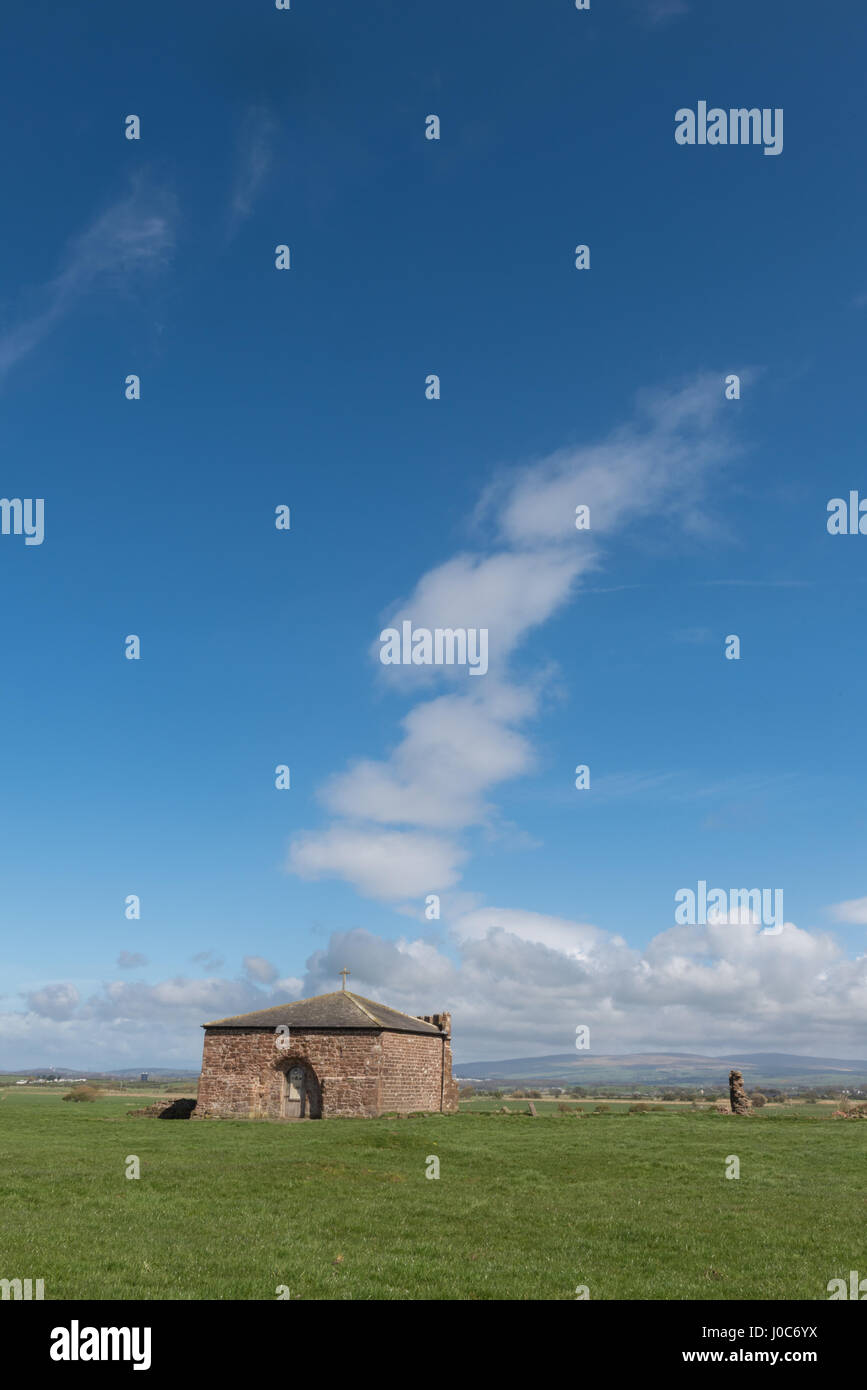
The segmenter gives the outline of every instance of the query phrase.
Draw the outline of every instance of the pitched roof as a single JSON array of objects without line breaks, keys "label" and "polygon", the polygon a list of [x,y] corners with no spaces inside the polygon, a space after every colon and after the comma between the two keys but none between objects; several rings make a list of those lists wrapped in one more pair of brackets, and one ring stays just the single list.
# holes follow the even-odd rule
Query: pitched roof
[{"label": "pitched roof", "polygon": [[204,1028],[274,1028],[282,1024],[299,1028],[390,1030],[404,1032],[440,1035],[440,1029],[422,1020],[356,995],[349,991],[342,990],[284,1004],[242,1015],[229,1017],[203,1024]]}]

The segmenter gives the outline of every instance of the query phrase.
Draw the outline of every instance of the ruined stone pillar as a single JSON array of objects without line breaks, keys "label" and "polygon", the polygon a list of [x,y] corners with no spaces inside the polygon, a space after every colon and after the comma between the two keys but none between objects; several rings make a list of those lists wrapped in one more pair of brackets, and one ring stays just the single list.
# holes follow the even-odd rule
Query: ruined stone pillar
[{"label": "ruined stone pillar", "polygon": [[752,1103],[745,1092],[742,1073],[737,1070],[731,1070],[729,1078],[731,1113],[745,1115],[752,1114]]}]

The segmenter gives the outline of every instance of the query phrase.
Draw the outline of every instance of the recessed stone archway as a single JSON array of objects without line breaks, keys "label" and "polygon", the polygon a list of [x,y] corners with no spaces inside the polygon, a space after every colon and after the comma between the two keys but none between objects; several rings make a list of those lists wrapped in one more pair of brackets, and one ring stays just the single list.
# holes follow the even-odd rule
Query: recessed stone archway
[{"label": "recessed stone archway", "polygon": [[281,1061],[277,1068],[280,1082],[278,1115],[287,1120],[304,1119],[320,1119],[322,1114],[321,1089],[318,1077],[309,1062],[301,1057],[292,1057]]}]

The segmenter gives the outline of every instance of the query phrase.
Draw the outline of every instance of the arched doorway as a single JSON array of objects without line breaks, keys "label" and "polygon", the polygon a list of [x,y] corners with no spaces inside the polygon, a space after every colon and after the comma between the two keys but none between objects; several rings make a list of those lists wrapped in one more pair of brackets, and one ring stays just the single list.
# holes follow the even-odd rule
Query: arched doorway
[{"label": "arched doorway", "polygon": [[307,1064],[300,1061],[292,1061],[283,1069],[281,1107],[281,1117],[288,1119],[312,1119],[321,1117],[321,1107],[318,1081],[311,1067]]}]

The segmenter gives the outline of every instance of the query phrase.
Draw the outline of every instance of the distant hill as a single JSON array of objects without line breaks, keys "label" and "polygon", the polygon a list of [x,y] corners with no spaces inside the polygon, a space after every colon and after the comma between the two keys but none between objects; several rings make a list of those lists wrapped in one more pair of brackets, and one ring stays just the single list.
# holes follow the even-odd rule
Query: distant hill
[{"label": "distant hill", "polygon": [[752,1053],[732,1052],[723,1057],[673,1052],[596,1055],[576,1052],[563,1054],[454,1064],[453,1071],[457,1079],[497,1083],[505,1081],[585,1085],[727,1085],[728,1073],[733,1068],[741,1069],[748,1087],[760,1084],[783,1086],[845,1085],[848,1081],[857,1087],[867,1084],[867,1061],[813,1057],[779,1053]]}]

